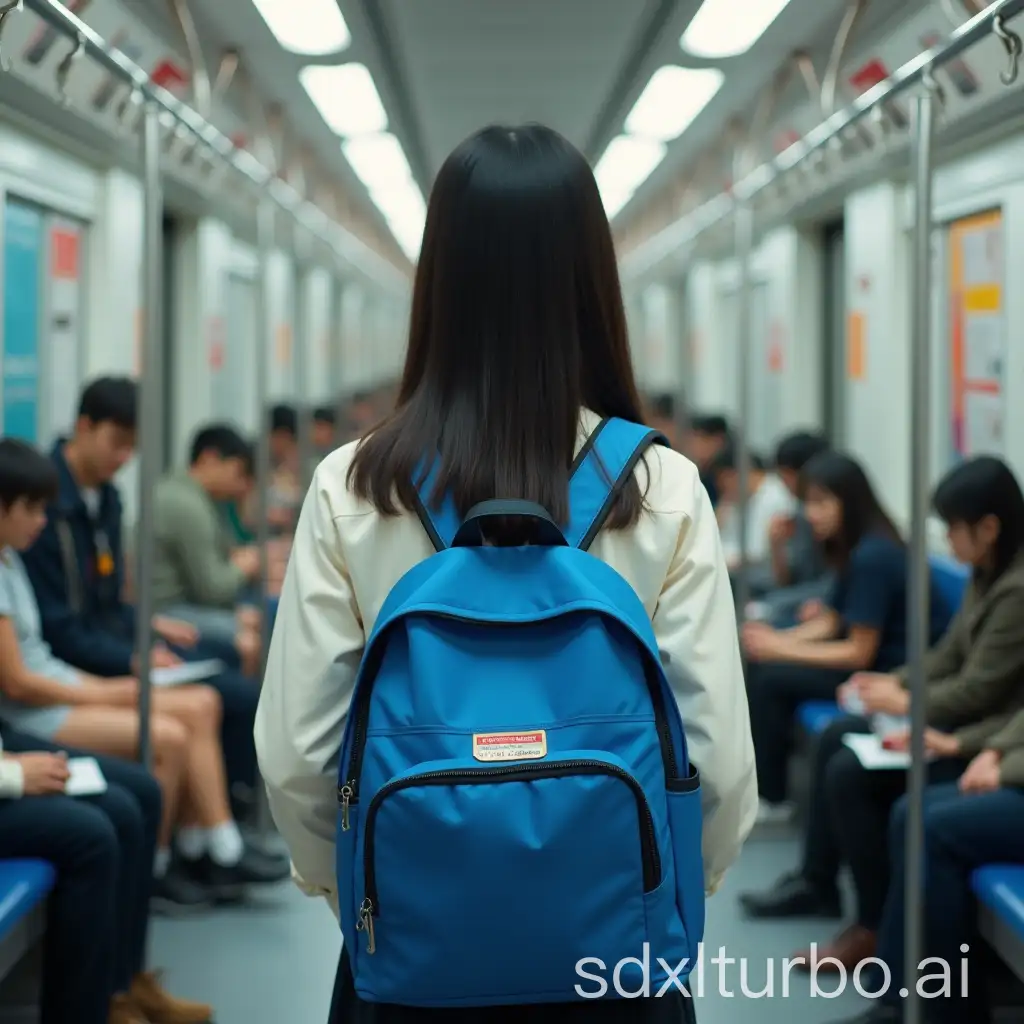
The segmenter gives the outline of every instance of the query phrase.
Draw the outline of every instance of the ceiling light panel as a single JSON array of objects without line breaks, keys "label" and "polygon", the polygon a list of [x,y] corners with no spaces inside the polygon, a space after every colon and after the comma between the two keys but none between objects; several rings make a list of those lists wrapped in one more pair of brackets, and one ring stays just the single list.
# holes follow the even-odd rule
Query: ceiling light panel
[{"label": "ceiling light panel", "polygon": [[344,142],[342,147],[346,160],[363,183],[370,190],[413,182],[411,169],[403,149],[397,138],[389,133],[356,136]]},{"label": "ceiling light panel", "polygon": [[734,56],[747,52],[761,37],[789,4],[790,0],[704,0],[681,39],[682,48],[693,55],[708,58],[717,58]]},{"label": "ceiling light panel", "polygon": [[657,140],[621,135],[612,140],[595,169],[595,176],[607,210],[610,206],[617,212],[662,161],[666,152],[665,144]]},{"label": "ceiling light panel", "polygon": [[254,5],[282,47],[293,53],[309,56],[334,53],[344,49],[350,44],[351,38],[347,25],[336,0],[253,0]]},{"label": "ceiling light panel", "polygon": [[383,132],[387,127],[387,116],[369,70],[362,64],[351,63],[337,66],[314,65],[303,68],[300,73],[300,80],[326,124],[338,135],[353,136]]},{"label": "ceiling light panel", "polygon": [[718,69],[695,69],[676,66],[666,66],[655,72],[626,121],[625,128],[630,134],[650,139],[667,142],[680,137],[722,87],[724,77]]}]

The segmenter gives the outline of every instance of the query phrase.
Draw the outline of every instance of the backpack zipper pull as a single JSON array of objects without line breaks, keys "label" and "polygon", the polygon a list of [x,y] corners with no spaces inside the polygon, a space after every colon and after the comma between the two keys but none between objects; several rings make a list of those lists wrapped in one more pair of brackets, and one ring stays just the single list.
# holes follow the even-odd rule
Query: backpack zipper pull
[{"label": "backpack zipper pull", "polygon": [[355,792],[352,783],[346,783],[340,788],[339,792],[341,804],[342,818],[341,827],[343,831],[348,831],[350,827],[350,805]]},{"label": "backpack zipper pull", "polygon": [[356,926],[356,931],[365,931],[367,934],[367,952],[371,955],[375,953],[376,945],[373,918],[373,904],[368,898],[363,900],[359,910],[359,920]]}]

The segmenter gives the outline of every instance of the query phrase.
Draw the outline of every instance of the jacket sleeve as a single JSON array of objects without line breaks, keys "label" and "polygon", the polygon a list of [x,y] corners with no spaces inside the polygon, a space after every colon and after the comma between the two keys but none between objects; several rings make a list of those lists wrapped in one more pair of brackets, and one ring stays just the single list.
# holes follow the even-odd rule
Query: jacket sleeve
[{"label": "jacket sleeve", "polygon": [[13,799],[20,798],[24,792],[24,774],[22,764],[4,755],[3,751],[2,742],[0,742],[0,799]]},{"label": "jacket sleeve", "polygon": [[164,490],[157,502],[157,529],[172,552],[184,576],[190,602],[203,606],[223,608],[232,606],[245,582],[245,576],[231,561],[224,558],[218,545],[218,523],[210,517],[207,510],[188,495],[183,494],[172,485]]},{"label": "jacket sleeve", "polygon": [[[959,672],[964,662],[963,651],[963,637],[967,627],[967,617],[969,613],[969,606],[966,601],[958,611],[942,636],[927,652],[924,662],[924,675],[928,682],[945,680]],[[903,666],[894,673],[905,688],[909,682],[909,666]]]},{"label": "jacket sleeve", "polygon": [[45,529],[30,550],[23,555],[23,560],[37,599],[44,636],[58,658],[83,671],[101,676],[130,675],[133,645],[130,640],[87,626],[72,609],[56,525],[52,516]]},{"label": "jacket sleeve", "polygon": [[1024,787],[1024,710],[1020,710],[1012,717],[999,732],[989,738],[985,748],[1002,752],[1001,777],[1003,785]]},{"label": "jacket sleeve", "polygon": [[1012,712],[1001,713],[969,724],[957,729],[953,734],[959,742],[961,756],[969,759],[991,747],[992,742],[1011,721],[1014,716]]},{"label": "jacket sleeve", "polygon": [[315,477],[300,514],[279,604],[256,718],[255,733],[258,758],[274,819],[289,848],[297,881],[307,893],[323,896],[337,906],[335,855],[338,765],[345,721],[365,640],[327,493]]},{"label": "jacket sleeve", "polygon": [[1024,586],[1006,590],[990,610],[978,634],[974,639],[960,668],[953,675],[929,683],[927,695],[928,724],[940,728],[953,728],[982,719],[1004,708],[1024,677]]},{"label": "jacket sleeve", "polygon": [[758,801],[753,746],[731,586],[715,518],[709,498],[695,476],[692,516],[683,521],[677,547],[652,621],[662,660],[684,721],[691,760],[701,773],[704,821],[703,842],[706,889],[715,891],[725,871],[733,864],[755,821]]}]

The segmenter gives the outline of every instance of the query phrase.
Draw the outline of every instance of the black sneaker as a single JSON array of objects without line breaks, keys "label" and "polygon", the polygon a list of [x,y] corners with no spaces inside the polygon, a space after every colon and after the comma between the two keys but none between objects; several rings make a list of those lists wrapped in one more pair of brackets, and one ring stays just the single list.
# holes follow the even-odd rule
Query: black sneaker
[{"label": "black sneaker", "polygon": [[785,876],[770,889],[761,893],[746,893],[740,895],[739,900],[741,907],[749,917],[761,919],[774,919],[798,917],[837,919],[843,915],[838,891],[823,892],[798,873]]},{"label": "black sneaker", "polygon": [[152,899],[154,911],[173,916],[208,908],[213,901],[211,893],[191,877],[189,872],[177,863],[172,863],[163,877],[154,880]]},{"label": "black sneaker", "polygon": [[218,902],[234,902],[244,899],[248,888],[252,886],[277,883],[290,877],[290,863],[287,858],[272,857],[247,848],[239,862],[232,866],[225,866],[217,863],[208,855],[197,861],[188,864],[190,878],[196,883],[211,892]]}]

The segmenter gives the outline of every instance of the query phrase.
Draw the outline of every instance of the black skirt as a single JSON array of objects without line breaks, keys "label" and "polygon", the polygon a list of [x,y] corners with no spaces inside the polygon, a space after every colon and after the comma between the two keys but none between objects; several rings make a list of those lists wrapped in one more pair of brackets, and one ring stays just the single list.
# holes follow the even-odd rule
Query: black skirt
[{"label": "black skirt", "polygon": [[675,990],[662,997],[645,1000],[617,999],[587,1002],[505,1007],[446,1009],[417,1009],[391,1005],[366,1003],[356,996],[353,977],[347,954],[343,948],[336,977],[329,1024],[522,1024],[527,1021],[531,1024],[695,1024],[696,1018],[692,999]]}]

